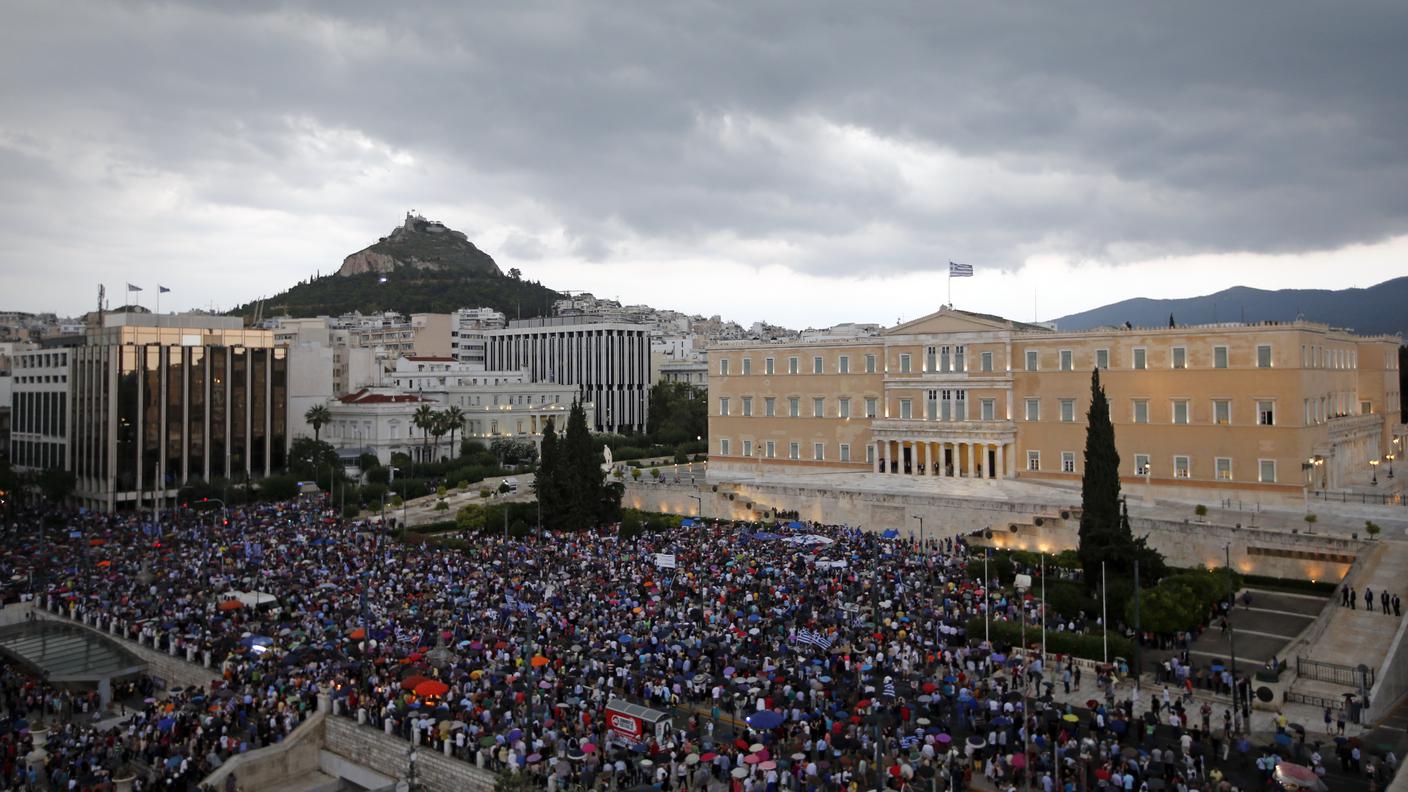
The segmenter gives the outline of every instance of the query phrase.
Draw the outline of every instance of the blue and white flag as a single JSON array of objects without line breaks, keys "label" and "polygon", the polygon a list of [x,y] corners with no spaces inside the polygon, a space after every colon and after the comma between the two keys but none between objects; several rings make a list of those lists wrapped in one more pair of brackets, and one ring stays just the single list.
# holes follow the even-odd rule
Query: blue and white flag
[{"label": "blue and white flag", "polygon": [[949,273],[950,277],[972,277],[974,273],[972,265],[962,264],[956,263],[951,261],[949,264],[950,268]]},{"label": "blue and white flag", "polygon": [[168,293],[172,290],[164,286],[158,284],[159,293]]}]

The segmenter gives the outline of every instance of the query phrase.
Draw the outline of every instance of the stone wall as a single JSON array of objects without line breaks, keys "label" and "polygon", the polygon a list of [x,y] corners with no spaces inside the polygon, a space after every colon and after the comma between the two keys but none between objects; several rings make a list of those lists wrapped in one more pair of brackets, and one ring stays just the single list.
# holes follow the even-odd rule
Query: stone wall
[{"label": "stone wall", "polygon": [[[991,530],[993,546],[1057,553],[1077,546],[1079,495],[1054,492],[1048,502],[969,498],[923,493],[892,493],[831,489],[820,483],[813,485],[740,483],[719,485],[629,484],[623,502],[628,507],[678,514],[698,514],[701,499],[706,517],[749,520],[775,509],[797,511],[801,519],[878,530],[893,529],[908,537],[919,536],[921,522],[929,539]],[[1136,536],[1148,535],[1151,544],[1175,567],[1223,566],[1229,543],[1232,564],[1244,573],[1296,579],[1338,581],[1344,576],[1365,542],[1321,533],[1311,534],[1220,523],[1131,517],[1131,526]]]},{"label": "stone wall", "polygon": [[283,782],[318,770],[326,713],[316,711],[281,742],[232,757],[207,777],[202,783],[211,789],[224,790],[227,776],[233,773],[239,786],[249,790],[272,788]]},{"label": "stone wall", "polygon": [[[328,752],[397,778],[405,778],[410,745],[407,741],[343,717],[329,717],[325,723],[325,748]],[[417,752],[417,773],[420,781],[434,792],[458,792],[462,790],[473,792],[492,792],[495,775],[461,760],[444,756],[427,747],[421,747]]]}]

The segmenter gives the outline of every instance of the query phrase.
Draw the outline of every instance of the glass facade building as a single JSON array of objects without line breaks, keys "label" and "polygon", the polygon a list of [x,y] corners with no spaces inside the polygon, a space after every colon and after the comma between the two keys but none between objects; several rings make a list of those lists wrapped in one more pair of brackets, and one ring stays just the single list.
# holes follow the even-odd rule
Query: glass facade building
[{"label": "glass facade building", "polygon": [[59,408],[42,414],[24,410],[36,420],[60,421],[66,431],[63,446],[44,457],[72,470],[78,480],[75,494],[81,505],[104,510],[136,508],[175,497],[180,487],[194,480],[229,479],[235,481],[256,479],[283,468],[286,462],[288,349],[274,345],[271,331],[243,329],[238,320],[222,317],[163,317],[164,322],[194,319],[173,327],[157,327],[125,322],[154,322],[151,316],[116,317],[118,324],[89,331],[85,344],[65,350],[69,362],[66,394],[55,394]]}]

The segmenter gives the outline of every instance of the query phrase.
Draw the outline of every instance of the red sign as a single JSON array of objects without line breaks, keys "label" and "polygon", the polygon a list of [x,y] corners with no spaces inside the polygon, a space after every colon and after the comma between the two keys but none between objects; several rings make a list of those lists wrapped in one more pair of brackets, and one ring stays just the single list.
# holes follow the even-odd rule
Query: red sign
[{"label": "red sign", "polygon": [[609,709],[605,713],[608,727],[616,734],[634,743],[642,741],[644,734],[644,725],[642,719],[632,715]]}]

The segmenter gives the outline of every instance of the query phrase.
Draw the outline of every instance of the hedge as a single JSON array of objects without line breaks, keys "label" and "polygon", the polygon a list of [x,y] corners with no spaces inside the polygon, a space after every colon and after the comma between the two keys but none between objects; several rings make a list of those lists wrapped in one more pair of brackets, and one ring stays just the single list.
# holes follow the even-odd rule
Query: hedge
[{"label": "hedge", "polygon": [[[1065,654],[1100,662],[1104,659],[1104,638],[1098,634],[1078,634],[1048,630],[1046,634],[1048,653]],[[990,624],[990,635],[995,645],[1020,645],[1022,629],[1020,622],[993,620]],[[1109,658],[1121,657],[1132,658],[1133,645],[1131,640],[1121,635],[1111,634],[1108,638]],[[968,621],[966,628],[968,637],[981,639],[985,630],[984,618],[978,617]],[[1027,625],[1026,636],[1030,644],[1039,645],[1041,638],[1040,626]]]},{"label": "hedge", "polygon": [[441,533],[458,530],[459,526],[455,520],[441,520],[408,527],[408,530],[413,533],[422,534],[432,534]]}]

